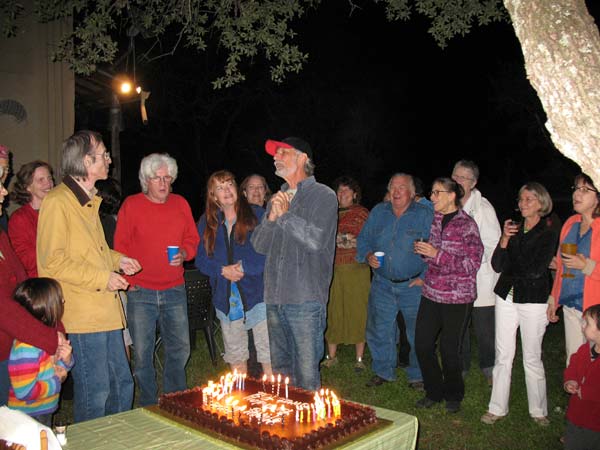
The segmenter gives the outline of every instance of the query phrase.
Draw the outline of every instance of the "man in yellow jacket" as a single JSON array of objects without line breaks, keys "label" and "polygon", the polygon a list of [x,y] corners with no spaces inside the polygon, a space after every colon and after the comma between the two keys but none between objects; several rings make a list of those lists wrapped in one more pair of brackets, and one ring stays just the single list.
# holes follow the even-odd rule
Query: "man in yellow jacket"
[{"label": "man in yellow jacket", "polygon": [[119,272],[131,275],[142,269],[137,261],[110,249],[106,242],[98,213],[101,198],[96,195],[95,181],[108,178],[110,159],[99,133],[91,131],[79,131],[63,142],[62,166],[63,182],[49,193],[43,202],[40,210],[37,237],[37,260],[39,276],[54,278],[60,282],[65,298],[63,323],[72,345],[75,365],[72,371],[74,383],[74,416],[76,423],[130,409],[133,401],[133,381],[127,360],[121,331],[125,323],[124,315],[117,291],[127,289],[128,283]]}]

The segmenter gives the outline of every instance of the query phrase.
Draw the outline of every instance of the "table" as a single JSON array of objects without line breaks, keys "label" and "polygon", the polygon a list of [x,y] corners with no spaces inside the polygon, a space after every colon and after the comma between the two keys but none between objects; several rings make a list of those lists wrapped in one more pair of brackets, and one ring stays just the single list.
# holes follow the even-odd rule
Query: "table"
[{"label": "table", "polygon": [[[238,447],[211,437],[200,432],[174,423],[160,416],[143,409],[136,409],[122,413],[69,426],[67,430],[67,443],[63,450],[135,450],[170,449],[174,450],[219,449],[237,449]],[[374,407],[378,417],[392,421],[392,425],[347,444],[341,448],[354,450],[363,449],[392,450],[414,449],[416,445],[418,426],[417,418],[407,414],[382,408]]]}]

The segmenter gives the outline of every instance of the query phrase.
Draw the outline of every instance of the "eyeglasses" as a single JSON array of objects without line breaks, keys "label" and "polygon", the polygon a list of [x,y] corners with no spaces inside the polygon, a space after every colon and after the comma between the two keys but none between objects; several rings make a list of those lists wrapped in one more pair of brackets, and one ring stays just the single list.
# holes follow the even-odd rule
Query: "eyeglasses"
[{"label": "eyeglasses", "polygon": [[598,191],[592,188],[588,187],[584,185],[580,185],[582,186],[572,186],[571,188],[573,192],[579,191],[580,192],[586,194],[584,193],[591,192],[598,193]]},{"label": "eyeglasses", "polygon": [[430,192],[430,196],[435,196],[437,197],[440,193],[445,192],[443,193],[448,193],[451,191],[443,190],[433,190],[431,191]]},{"label": "eyeglasses", "polygon": [[103,157],[106,161],[111,160],[111,157],[109,153],[105,151],[103,153],[99,154],[95,154],[95,156],[98,156]]},{"label": "eyeglasses", "polygon": [[262,185],[248,185],[246,188],[247,191],[251,191],[260,190],[264,191],[265,189],[266,188]]},{"label": "eyeglasses", "polygon": [[171,176],[155,176],[149,178],[150,182],[157,184],[161,182],[161,181],[166,184],[168,184],[172,182],[173,181],[173,177]]}]

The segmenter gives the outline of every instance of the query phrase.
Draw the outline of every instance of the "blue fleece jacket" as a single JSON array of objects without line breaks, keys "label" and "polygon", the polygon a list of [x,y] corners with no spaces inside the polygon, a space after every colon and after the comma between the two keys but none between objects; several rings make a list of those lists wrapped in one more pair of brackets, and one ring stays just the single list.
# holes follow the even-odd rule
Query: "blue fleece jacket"
[{"label": "blue fleece jacket", "polygon": [[[227,315],[229,311],[229,301],[231,282],[221,275],[222,266],[233,264],[241,260],[244,271],[244,277],[237,283],[241,296],[245,311],[249,311],[257,304],[263,302],[263,295],[264,291],[263,276],[265,261],[265,257],[257,253],[250,242],[251,232],[247,235],[244,245],[237,243],[233,237],[233,227],[231,235],[232,251],[232,261],[228,261],[227,231],[222,213],[219,213],[219,225],[215,242],[214,254],[209,257],[204,249],[203,236],[206,225],[206,216],[202,215],[198,223],[198,232],[201,239],[198,249],[195,264],[198,269],[209,277],[212,290],[212,300],[215,308]],[[252,205],[253,210],[258,219],[259,224],[265,210],[257,206]]]}]

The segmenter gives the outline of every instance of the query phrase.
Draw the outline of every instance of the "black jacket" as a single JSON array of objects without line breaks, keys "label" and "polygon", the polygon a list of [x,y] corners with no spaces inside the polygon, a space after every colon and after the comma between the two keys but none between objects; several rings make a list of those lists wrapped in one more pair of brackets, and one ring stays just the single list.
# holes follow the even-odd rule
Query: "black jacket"
[{"label": "black jacket", "polygon": [[546,303],[551,289],[551,280],[548,267],[556,250],[558,239],[558,233],[556,229],[547,226],[546,221],[541,219],[535,227],[525,234],[522,228],[510,239],[506,249],[501,248],[499,243],[492,257],[492,266],[495,271],[501,274],[493,292],[505,300],[512,286],[513,288],[513,303]]}]

